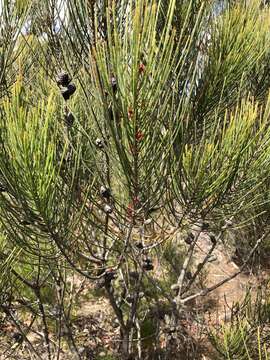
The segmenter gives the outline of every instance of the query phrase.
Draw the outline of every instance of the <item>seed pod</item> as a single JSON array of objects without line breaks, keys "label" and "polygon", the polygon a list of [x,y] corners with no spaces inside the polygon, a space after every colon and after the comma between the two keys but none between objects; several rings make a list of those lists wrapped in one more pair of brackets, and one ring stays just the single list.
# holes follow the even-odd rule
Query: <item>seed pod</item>
[{"label": "seed pod", "polygon": [[69,84],[71,80],[68,74],[69,73],[67,73],[63,71],[64,72],[59,73],[57,76],[56,81],[58,86],[62,86],[65,87],[69,85],[67,84]]},{"label": "seed pod", "polygon": [[115,279],[116,278],[116,274],[115,270],[111,269],[110,269],[106,270],[106,271],[104,275],[105,282],[108,283]]},{"label": "seed pod", "polygon": [[65,101],[69,100],[70,97],[74,94],[76,90],[76,86],[75,85],[71,83],[72,84],[67,85],[67,86],[62,88],[61,91],[61,93]]},{"label": "seed pod", "polygon": [[152,271],[154,268],[153,264],[144,264],[143,267],[144,270],[148,271]]},{"label": "seed pod", "polygon": [[26,220],[22,220],[21,222],[20,220],[20,224],[24,226],[28,226],[31,225],[31,222]]},{"label": "seed pod", "polygon": [[111,197],[111,192],[110,188],[107,188],[103,186],[101,186],[100,189],[100,194],[103,198],[108,199]]},{"label": "seed pod", "polygon": [[102,139],[98,138],[97,138],[95,142],[96,146],[100,149],[103,149],[104,147],[104,143]]},{"label": "seed pod", "polygon": [[126,302],[131,303],[134,301],[134,295],[130,294],[128,295],[127,295],[126,299],[125,297]]},{"label": "seed pod", "polygon": [[113,121],[114,119],[112,107],[111,106],[108,108],[108,112],[110,120]]},{"label": "seed pod", "polygon": [[218,243],[217,242],[215,235],[212,233],[210,234],[209,235],[210,241],[214,244]]},{"label": "seed pod", "polygon": [[114,95],[115,94],[117,90],[117,81],[115,77],[112,77],[111,80],[111,84]]},{"label": "seed pod", "polygon": [[135,243],[136,248],[140,250],[142,250],[144,247],[142,242],[139,241]]},{"label": "seed pod", "polygon": [[152,260],[148,258],[144,260],[144,262],[143,266],[142,266],[144,270],[149,271],[153,270],[154,268],[153,263],[152,265]]},{"label": "seed pod", "polygon": [[148,214],[149,215],[155,212],[161,208],[158,206],[155,207],[153,207],[149,209]]},{"label": "seed pod", "polygon": [[230,220],[226,220],[225,223],[227,227],[231,227],[233,224],[234,223]]},{"label": "seed pod", "polygon": [[15,332],[12,336],[13,340],[15,340],[15,342],[20,343],[24,342],[23,341],[23,335],[21,333],[17,332]]},{"label": "seed pod", "polygon": [[61,93],[65,101],[67,101],[70,97],[69,91],[67,87],[65,87],[61,89]]},{"label": "seed pod", "polygon": [[170,327],[168,332],[170,333],[168,334],[172,334],[176,332],[176,327],[174,326],[172,326]]},{"label": "seed pod", "polygon": [[185,241],[187,244],[191,244],[194,240],[195,238],[194,234],[190,232],[189,234],[188,232],[187,239],[186,237]]},{"label": "seed pod", "polygon": [[210,225],[209,223],[205,222],[203,222],[201,226],[201,230],[204,231],[208,230]]},{"label": "seed pod", "polygon": [[0,193],[6,192],[8,190],[2,185],[0,185]]},{"label": "seed pod", "polygon": [[111,214],[113,211],[112,207],[110,205],[106,204],[104,207],[104,212],[107,214]]},{"label": "seed pod", "polygon": [[68,89],[70,94],[70,96],[74,94],[76,90],[76,86],[72,83],[68,85]]},{"label": "seed pod", "polygon": [[67,127],[71,127],[73,124],[75,119],[72,113],[70,112],[69,111],[67,115],[66,113],[64,120]]},{"label": "seed pod", "polygon": [[194,237],[193,233],[189,233],[185,239],[186,244],[190,245],[194,240],[195,237]]},{"label": "seed pod", "polygon": [[154,265],[152,264],[144,264],[143,267],[144,270],[149,271],[154,270]]}]

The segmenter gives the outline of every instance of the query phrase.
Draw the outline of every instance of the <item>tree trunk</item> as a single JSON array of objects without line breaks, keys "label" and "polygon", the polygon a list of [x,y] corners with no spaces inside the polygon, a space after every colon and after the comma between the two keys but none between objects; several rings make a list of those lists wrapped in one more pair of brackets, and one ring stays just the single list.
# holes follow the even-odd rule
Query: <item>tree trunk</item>
[{"label": "tree trunk", "polygon": [[127,329],[123,330],[122,328],[121,331],[121,351],[123,359],[124,360],[131,360],[130,355],[130,343],[129,345],[130,337],[129,330]]}]

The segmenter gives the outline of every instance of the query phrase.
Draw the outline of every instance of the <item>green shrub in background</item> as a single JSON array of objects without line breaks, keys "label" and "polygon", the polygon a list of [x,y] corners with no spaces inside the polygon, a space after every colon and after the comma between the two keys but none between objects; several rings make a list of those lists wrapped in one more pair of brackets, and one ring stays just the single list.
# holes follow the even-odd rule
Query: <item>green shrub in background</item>
[{"label": "green shrub in background", "polygon": [[268,327],[269,321],[269,285],[268,283],[258,290],[255,298],[252,297],[249,290],[244,300],[240,303],[235,304],[232,308],[232,313],[225,323],[210,330],[209,337],[218,354],[218,358],[223,359],[258,359],[260,360],[269,358],[269,347],[268,349],[269,335]]}]

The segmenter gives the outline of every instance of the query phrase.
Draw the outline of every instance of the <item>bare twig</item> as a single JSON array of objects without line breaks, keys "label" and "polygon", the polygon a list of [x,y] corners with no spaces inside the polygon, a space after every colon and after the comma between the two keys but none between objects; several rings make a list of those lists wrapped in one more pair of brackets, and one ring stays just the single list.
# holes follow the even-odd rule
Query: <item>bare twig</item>
[{"label": "bare twig", "polygon": [[200,291],[183,299],[179,299],[179,303],[182,305],[189,301],[201,296],[205,296],[233,279],[243,272],[248,263],[255,252],[261,244],[265,238],[269,235],[270,231],[268,231],[260,237],[250,252],[247,258],[243,264],[241,266],[238,271],[210,287]]}]

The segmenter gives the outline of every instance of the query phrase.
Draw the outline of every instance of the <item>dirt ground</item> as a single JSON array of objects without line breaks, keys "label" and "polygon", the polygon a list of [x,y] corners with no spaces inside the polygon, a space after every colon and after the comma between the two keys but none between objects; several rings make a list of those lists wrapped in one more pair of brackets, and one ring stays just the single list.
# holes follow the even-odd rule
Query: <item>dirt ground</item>
[{"label": "dirt ground", "polygon": [[[78,279],[76,286],[82,289],[80,295],[83,300],[79,303],[76,309],[76,318],[74,322],[75,336],[78,346],[78,350],[81,354],[83,359],[101,359],[108,349],[117,349],[118,335],[118,328],[114,324],[108,301],[105,297],[95,298],[86,297],[89,291],[90,284],[84,284]],[[203,298],[197,298],[195,306],[203,309],[205,320],[212,324],[220,323],[226,321],[229,311],[233,304],[244,299],[247,287],[255,289],[258,284],[258,277],[247,272],[243,272],[233,279]],[[26,342],[21,343],[14,340],[15,327],[2,322],[0,325],[0,360],[28,360],[37,358],[30,352]],[[207,286],[211,286],[224,279],[234,274],[239,268],[232,259],[231,255],[226,252],[224,247],[221,243],[215,250],[209,263],[207,269],[205,281]],[[196,262],[201,262],[211,245],[208,234],[202,234],[199,239],[195,252]],[[28,339],[39,354],[40,358],[46,360],[47,356],[42,345],[42,331],[35,333],[31,332],[27,335]],[[59,354],[58,360],[72,360],[76,357],[68,351],[68,344],[65,346]],[[209,356],[209,347],[204,354],[202,353],[200,359],[205,360],[214,359]],[[206,343],[206,350],[208,346]]]}]

